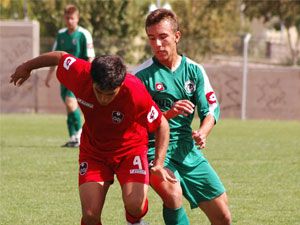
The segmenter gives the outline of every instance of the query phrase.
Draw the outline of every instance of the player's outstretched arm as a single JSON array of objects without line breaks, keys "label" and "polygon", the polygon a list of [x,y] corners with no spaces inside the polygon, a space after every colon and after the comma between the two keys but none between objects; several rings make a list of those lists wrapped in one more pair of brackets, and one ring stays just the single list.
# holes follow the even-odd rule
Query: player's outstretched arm
[{"label": "player's outstretched arm", "polygon": [[153,167],[150,168],[151,173],[161,177],[164,181],[168,181],[173,183],[177,182],[176,178],[171,177],[168,172],[164,169],[164,162],[169,142],[169,126],[167,121],[165,117],[163,116],[162,115],[161,122],[161,123],[158,129],[156,130],[155,135],[155,158],[153,162]]},{"label": "player's outstretched arm", "polygon": [[24,63],[18,66],[15,71],[10,77],[10,83],[14,83],[14,85],[19,86],[21,86],[30,76],[32,70],[37,69],[44,67],[54,66],[58,65],[60,59],[63,55],[68,53],[61,51],[55,51],[51,52],[45,53],[37,57],[27,61]]}]

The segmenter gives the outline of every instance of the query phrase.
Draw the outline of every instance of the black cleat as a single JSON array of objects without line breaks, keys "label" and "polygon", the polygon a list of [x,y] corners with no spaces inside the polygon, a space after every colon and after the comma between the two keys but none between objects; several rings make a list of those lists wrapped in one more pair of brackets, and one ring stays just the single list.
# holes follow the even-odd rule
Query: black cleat
[{"label": "black cleat", "polygon": [[68,142],[61,146],[62,147],[75,148],[79,147],[80,143],[77,141],[68,141]]}]

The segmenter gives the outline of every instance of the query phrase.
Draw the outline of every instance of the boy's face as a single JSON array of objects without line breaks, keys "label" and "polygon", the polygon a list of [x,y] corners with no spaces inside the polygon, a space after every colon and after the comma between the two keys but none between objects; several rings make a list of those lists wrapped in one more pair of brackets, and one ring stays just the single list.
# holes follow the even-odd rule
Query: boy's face
[{"label": "boy's face", "polygon": [[180,38],[181,35],[179,31],[174,32],[174,30],[171,24],[168,20],[162,20],[162,21],[158,23],[146,28],[146,31],[152,51],[156,58],[163,64],[168,61],[172,59],[172,55],[177,54],[177,43],[179,42]]},{"label": "boy's face", "polygon": [[117,89],[111,90],[100,90],[97,84],[94,83],[93,85],[93,89],[96,97],[100,105],[105,106],[109,104],[109,103],[113,101],[119,92],[120,91],[120,87],[115,88]]},{"label": "boy's face", "polygon": [[75,31],[78,25],[79,20],[79,16],[78,13],[69,13],[64,15],[65,23],[69,31]]}]

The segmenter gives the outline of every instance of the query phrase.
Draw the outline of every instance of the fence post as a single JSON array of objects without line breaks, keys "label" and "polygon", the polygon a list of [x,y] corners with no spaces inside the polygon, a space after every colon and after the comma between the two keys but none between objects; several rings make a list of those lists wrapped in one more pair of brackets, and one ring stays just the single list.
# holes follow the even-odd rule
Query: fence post
[{"label": "fence post", "polygon": [[248,45],[251,37],[251,33],[247,33],[244,38],[243,43],[243,79],[242,96],[242,102],[241,115],[241,119],[244,120],[246,119],[246,112],[247,88],[248,67]]}]

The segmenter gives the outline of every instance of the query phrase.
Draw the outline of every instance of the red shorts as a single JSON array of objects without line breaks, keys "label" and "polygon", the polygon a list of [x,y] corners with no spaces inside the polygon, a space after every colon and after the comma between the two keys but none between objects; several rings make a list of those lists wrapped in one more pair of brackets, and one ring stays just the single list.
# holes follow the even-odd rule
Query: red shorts
[{"label": "red shorts", "polygon": [[149,184],[149,173],[147,155],[146,151],[143,153],[132,153],[128,155],[120,157],[116,157],[99,160],[92,158],[88,156],[80,156],[79,161],[79,185],[89,182],[114,182],[114,174],[116,174],[118,180],[121,185],[125,183],[132,182],[136,182],[145,184]]}]

